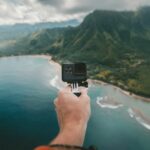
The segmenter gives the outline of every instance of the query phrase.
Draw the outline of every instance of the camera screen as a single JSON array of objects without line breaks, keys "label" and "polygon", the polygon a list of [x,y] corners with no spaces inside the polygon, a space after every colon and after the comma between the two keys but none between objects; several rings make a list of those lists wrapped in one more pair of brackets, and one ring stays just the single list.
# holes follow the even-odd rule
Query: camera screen
[{"label": "camera screen", "polygon": [[75,82],[79,82],[86,81],[87,77],[86,64],[84,63],[75,63],[73,64],[62,64],[62,80],[65,82],[71,83]]},{"label": "camera screen", "polygon": [[76,65],[75,63],[75,67],[74,70],[75,74],[86,74],[86,65],[83,63],[77,63]]}]

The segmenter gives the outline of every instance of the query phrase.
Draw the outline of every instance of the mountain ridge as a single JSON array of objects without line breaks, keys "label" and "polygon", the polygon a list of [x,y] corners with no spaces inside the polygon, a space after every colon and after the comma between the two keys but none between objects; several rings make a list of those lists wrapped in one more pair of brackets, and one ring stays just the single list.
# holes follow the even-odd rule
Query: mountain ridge
[{"label": "mountain ridge", "polygon": [[150,58],[149,60],[150,52],[150,24],[149,20],[147,20],[150,16],[150,7],[139,8],[137,11],[115,11],[97,10],[85,17],[83,21],[79,26],[75,27],[60,28],[52,29],[48,29],[36,32],[18,41],[11,47],[12,49],[7,55],[13,54],[17,55],[26,54],[51,54],[55,60],[60,62],[71,61],[82,61],[88,64],[88,73],[90,78],[95,79],[102,80],[118,86],[124,89],[135,93],[143,96],[150,97],[150,81],[149,77],[150,73]]}]

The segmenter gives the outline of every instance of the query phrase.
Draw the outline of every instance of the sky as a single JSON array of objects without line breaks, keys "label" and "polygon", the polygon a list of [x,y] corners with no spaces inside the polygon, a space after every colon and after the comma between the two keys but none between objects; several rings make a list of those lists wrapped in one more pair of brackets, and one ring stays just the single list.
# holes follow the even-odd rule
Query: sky
[{"label": "sky", "polygon": [[150,0],[0,0],[0,24],[7,24],[24,23],[28,23],[49,22],[59,22],[66,21],[74,19],[78,19],[76,20],[81,21],[87,14],[96,9],[117,10],[135,10],[141,6],[150,5]]}]

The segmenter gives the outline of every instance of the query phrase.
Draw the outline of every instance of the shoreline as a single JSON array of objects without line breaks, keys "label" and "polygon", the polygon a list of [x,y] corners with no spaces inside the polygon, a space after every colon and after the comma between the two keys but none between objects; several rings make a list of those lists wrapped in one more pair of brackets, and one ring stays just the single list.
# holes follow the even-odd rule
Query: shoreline
[{"label": "shoreline", "polygon": [[[111,86],[115,89],[117,89],[122,93],[127,96],[129,96],[142,101],[146,102],[150,102],[150,98],[144,97],[139,95],[133,94],[135,93],[130,94],[130,91],[127,91],[119,87],[114,85],[100,80],[92,79],[88,79],[88,82],[91,83],[102,85],[105,85],[103,86],[107,85]],[[1,60],[1,58],[16,57],[29,56],[38,58],[42,58],[47,59],[49,63],[51,62],[55,65],[56,65],[57,72],[58,70],[60,73],[61,65],[56,61],[52,60],[52,56],[51,55],[41,54],[42,55],[38,54],[33,54],[35,55],[22,55],[14,56],[16,55],[8,56],[4,56],[0,57]]]},{"label": "shoreline", "polygon": [[34,54],[36,55],[15,55],[5,56],[1,56],[0,59],[8,58],[15,57],[26,57],[24,56],[31,57],[29,56],[34,57],[47,59],[51,59],[53,57],[50,55],[46,55],[42,54],[40,55],[36,54],[38,55]]},{"label": "shoreline", "polygon": [[119,91],[125,95],[129,96],[142,101],[146,102],[150,102],[150,98],[144,97],[143,97],[139,95],[133,94],[135,93],[130,94],[130,91],[125,91],[127,90],[122,89],[119,87],[114,85],[100,80],[88,79],[89,82],[102,85],[106,86],[104,85],[109,85],[113,87],[114,89],[118,89]]}]

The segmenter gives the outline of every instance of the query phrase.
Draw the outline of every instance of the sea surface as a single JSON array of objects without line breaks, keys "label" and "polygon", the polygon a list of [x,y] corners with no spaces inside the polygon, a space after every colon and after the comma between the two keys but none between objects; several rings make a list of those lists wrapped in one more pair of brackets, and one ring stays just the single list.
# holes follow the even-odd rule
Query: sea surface
[{"label": "sea surface", "polygon": [[[30,150],[39,145],[43,145],[49,143],[57,134],[59,130],[53,103],[58,91],[64,86],[61,82],[60,72],[54,63],[50,62],[46,59],[41,57],[27,56],[20,56],[16,57],[0,58],[0,150]],[[125,95],[121,90],[110,85],[102,85],[91,83],[89,89],[89,95],[91,99],[92,114],[88,126],[84,146],[95,145],[100,150],[150,150],[150,103],[144,102],[139,99],[135,99],[130,96]],[[108,98],[114,100],[112,102],[103,100]]]}]

